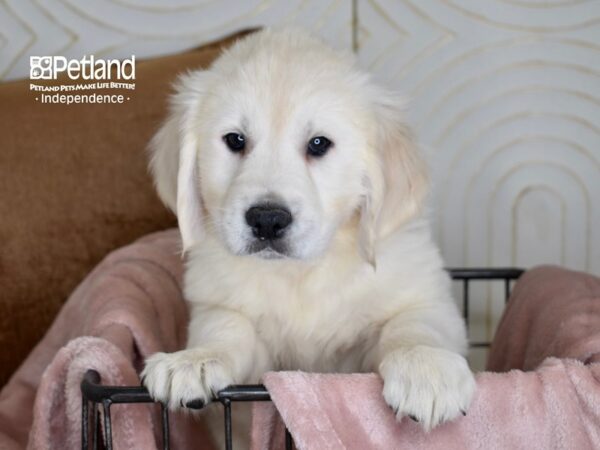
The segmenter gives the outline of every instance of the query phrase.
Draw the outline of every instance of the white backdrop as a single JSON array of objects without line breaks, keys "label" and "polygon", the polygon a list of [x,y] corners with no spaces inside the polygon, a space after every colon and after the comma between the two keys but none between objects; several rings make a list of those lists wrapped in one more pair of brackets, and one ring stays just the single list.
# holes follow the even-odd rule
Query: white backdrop
[{"label": "white backdrop", "polygon": [[[409,116],[431,161],[434,184],[432,200],[436,236],[449,266],[529,266],[541,263],[555,263],[600,274],[600,1],[596,0],[281,0],[0,0],[0,78],[11,79],[28,76],[29,55],[53,54],[79,58],[84,54],[122,57],[135,54],[137,59],[186,49],[249,26],[290,23],[310,28],[335,46],[356,51],[361,64],[386,83],[402,91],[410,99]],[[476,324],[472,331],[476,339],[489,337],[503,305],[500,297],[488,290],[487,301],[472,309]]]}]

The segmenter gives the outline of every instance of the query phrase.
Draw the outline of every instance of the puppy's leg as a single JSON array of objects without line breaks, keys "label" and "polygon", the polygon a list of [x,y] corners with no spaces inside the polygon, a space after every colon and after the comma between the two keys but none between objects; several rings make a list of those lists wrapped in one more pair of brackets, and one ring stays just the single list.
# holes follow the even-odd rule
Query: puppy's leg
[{"label": "puppy's leg", "polygon": [[192,319],[190,323],[187,349],[172,353],[158,353],[147,359],[142,375],[144,383],[153,398],[167,404],[171,410],[184,407],[199,408],[214,399],[217,392],[229,385],[255,381],[269,367],[266,349],[257,337],[252,323],[244,316],[237,312],[216,307],[208,309],[196,307],[192,312]]},{"label": "puppy's leg", "polygon": [[[474,378],[466,360],[460,353],[465,347],[464,327],[457,312],[437,305],[421,308],[417,307],[413,310],[394,317],[383,327],[378,346],[376,363],[384,382],[383,394],[386,401],[395,412],[398,420],[407,415],[419,422],[427,431],[441,423],[455,418],[465,413],[471,401],[475,387]],[[453,329],[454,335],[444,331]]]}]

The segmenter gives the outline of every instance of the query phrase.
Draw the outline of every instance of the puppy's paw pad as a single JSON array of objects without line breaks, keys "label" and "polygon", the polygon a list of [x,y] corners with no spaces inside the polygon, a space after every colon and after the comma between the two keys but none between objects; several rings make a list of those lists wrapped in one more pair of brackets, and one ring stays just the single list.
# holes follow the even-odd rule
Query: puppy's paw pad
[{"label": "puppy's paw pad", "polygon": [[185,405],[186,408],[195,409],[201,409],[205,406],[205,402],[201,399],[199,398],[187,402]]},{"label": "puppy's paw pad", "polygon": [[411,419],[420,423],[427,431],[440,424],[465,414],[473,396],[475,388],[475,381],[466,361],[461,355],[445,350],[422,346],[406,350],[398,350],[387,355],[380,366],[380,372],[384,380],[383,394],[386,401],[394,411],[398,420],[407,416]]}]

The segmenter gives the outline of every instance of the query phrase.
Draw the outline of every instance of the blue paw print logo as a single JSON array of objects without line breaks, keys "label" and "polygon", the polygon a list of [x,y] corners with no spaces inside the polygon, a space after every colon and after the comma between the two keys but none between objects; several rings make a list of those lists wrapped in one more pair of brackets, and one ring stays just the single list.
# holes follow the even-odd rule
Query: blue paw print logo
[{"label": "blue paw print logo", "polygon": [[30,56],[30,79],[53,79],[52,68],[52,58],[49,56]]}]

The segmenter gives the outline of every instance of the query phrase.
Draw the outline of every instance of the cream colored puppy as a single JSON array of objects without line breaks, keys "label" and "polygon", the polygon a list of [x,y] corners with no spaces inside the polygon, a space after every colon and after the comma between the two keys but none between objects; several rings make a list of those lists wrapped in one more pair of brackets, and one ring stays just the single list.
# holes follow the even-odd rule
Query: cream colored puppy
[{"label": "cream colored puppy", "polygon": [[464,356],[466,348],[465,327],[451,297],[450,282],[420,209],[427,186],[426,171],[403,119],[400,100],[372,83],[367,75],[357,69],[350,55],[342,55],[298,31],[266,31],[251,35],[230,48],[207,70],[188,73],[179,79],[169,118],[152,141],[151,166],[161,198],[178,216],[186,262],[184,293],[191,311],[187,349],[175,353],[154,355],[145,362],[144,382],[152,396],[173,408],[210,402],[216,392],[231,384],[256,383],[265,371],[292,369],[321,372],[378,372],[384,379],[383,396],[398,418],[413,416],[426,430],[462,414],[468,407],[476,385]]}]

